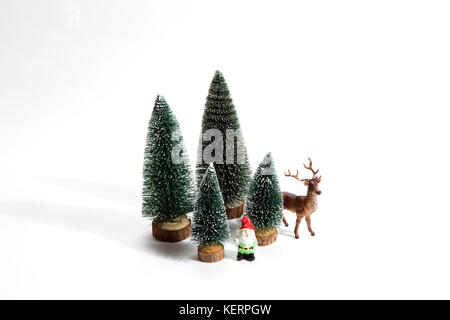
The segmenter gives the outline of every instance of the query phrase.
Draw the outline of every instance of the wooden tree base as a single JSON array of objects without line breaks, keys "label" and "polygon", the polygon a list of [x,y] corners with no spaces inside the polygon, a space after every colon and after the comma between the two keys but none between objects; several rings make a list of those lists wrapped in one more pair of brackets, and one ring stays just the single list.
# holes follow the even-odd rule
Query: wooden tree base
[{"label": "wooden tree base", "polygon": [[260,230],[255,231],[255,234],[258,242],[258,246],[266,246],[271,244],[276,241],[277,237],[277,229],[275,228],[268,228],[270,229],[259,231]]},{"label": "wooden tree base", "polygon": [[232,208],[228,208],[226,209],[226,213],[227,219],[235,219],[241,217],[243,214],[244,202],[238,207]]},{"label": "wooden tree base", "polygon": [[211,263],[221,261],[224,257],[224,248],[222,244],[216,244],[212,246],[210,246],[198,247],[198,259],[203,262]]},{"label": "wooden tree base", "polygon": [[191,220],[185,216],[183,216],[178,219],[172,222],[162,223],[158,223],[154,221],[152,223],[152,233],[154,237],[158,240],[165,242],[178,242],[184,240],[190,236]]}]

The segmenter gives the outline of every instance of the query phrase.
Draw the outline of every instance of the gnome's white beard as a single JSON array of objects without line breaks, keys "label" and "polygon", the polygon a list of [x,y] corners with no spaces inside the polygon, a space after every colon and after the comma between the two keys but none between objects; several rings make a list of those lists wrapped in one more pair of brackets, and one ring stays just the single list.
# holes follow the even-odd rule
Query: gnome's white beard
[{"label": "gnome's white beard", "polygon": [[253,244],[255,237],[255,235],[254,230],[248,229],[241,229],[239,232],[239,242],[247,246],[249,246]]}]

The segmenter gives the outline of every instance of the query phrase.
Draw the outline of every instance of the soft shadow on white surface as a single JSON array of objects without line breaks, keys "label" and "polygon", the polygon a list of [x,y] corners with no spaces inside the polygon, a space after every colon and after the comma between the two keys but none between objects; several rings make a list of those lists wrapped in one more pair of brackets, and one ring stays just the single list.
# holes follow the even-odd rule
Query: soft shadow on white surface
[{"label": "soft shadow on white surface", "polygon": [[87,232],[113,240],[136,249],[143,249],[139,244],[138,238],[143,234],[142,221],[139,221],[138,217],[133,217],[138,213],[96,208],[92,208],[79,206],[63,205],[34,202],[4,202],[0,204],[0,214],[5,215],[11,215],[21,218],[54,225],[58,225],[78,231]]},{"label": "soft shadow on white surface", "polygon": [[237,249],[235,250],[224,249],[225,258],[224,259],[232,260],[236,261],[237,251]]},{"label": "soft shadow on white surface", "polygon": [[145,240],[144,245],[147,251],[159,257],[165,258],[176,261],[185,262],[192,260],[198,261],[197,256],[197,250],[194,244],[190,242],[189,238],[180,242],[172,243],[168,243],[159,241],[154,238],[151,234],[151,229],[149,233],[146,237],[145,235]]},{"label": "soft shadow on white surface", "polygon": [[44,177],[39,179],[39,181],[47,184],[82,193],[94,197],[118,202],[127,205],[136,205],[140,197],[140,189],[135,189],[118,184],[102,181],[87,181],[70,178]]},{"label": "soft shadow on white surface", "polygon": [[151,232],[151,226],[145,227],[145,219],[141,217],[136,212],[115,211],[77,206],[62,205],[34,202],[4,202],[0,204],[0,215],[11,215],[16,217],[53,225],[57,225],[77,231],[86,232],[100,236],[138,250],[143,251],[157,257],[164,258],[175,261],[186,262],[190,260],[198,261],[196,247],[189,239],[175,243],[169,243],[161,242],[153,238]]},{"label": "soft shadow on white surface", "polygon": [[[278,232],[278,236],[285,237],[290,237],[295,239],[294,229],[295,227],[295,223],[293,224],[289,224],[288,228],[283,225],[283,227],[279,227],[277,231]],[[302,225],[300,225],[299,230],[299,235],[300,239],[305,236],[307,236],[304,229],[303,231]]]}]

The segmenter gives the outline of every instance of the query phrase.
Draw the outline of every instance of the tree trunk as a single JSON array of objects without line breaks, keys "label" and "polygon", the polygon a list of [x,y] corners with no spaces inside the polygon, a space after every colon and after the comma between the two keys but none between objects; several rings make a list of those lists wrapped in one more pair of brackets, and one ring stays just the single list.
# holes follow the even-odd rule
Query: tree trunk
[{"label": "tree trunk", "polygon": [[154,237],[158,240],[165,242],[178,242],[184,240],[190,236],[191,220],[184,215],[179,221],[167,223],[156,223],[154,220],[152,223],[152,233]]},{"label": "tree trunk", "polygon": [[232,208],[227,208],[226,210],[226,214],[228,220],[233,219],[241,217],[243,214],[244,202],[238,207]]},{"label": "tree trunk", "polygon": [[217,262],[223,259],[224,257],[224,248],[222,244],[215,244],[212,246],[208,246],[198,247],[198,259],[203,262],[214,263],[212,262]]},{"label": "tree trunk", "polygon": [[271,244],[276,241],[277,237],[277,229],[275,228],[268,228],[270,229],[259,231],[261,230],[256,230],[255,233],[258,242],[258,246],[266,246]]}]

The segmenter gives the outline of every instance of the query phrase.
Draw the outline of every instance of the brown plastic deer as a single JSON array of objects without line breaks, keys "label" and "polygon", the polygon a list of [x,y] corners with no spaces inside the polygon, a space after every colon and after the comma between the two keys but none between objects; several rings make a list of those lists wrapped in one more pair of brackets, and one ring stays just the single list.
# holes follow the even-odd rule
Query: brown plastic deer
[{"label": "brown plastic deer", "polygon": [[[295,213],[297,216],[295,228],[295,238],[298,239],[299,235],[298,231],[301,220],[305,217],[308,229],[312,237],[315,235],[311,227],[311,215],[316,211],[318,206],[317,201],[317,195],[321,195],[321,191],[318,189],[318,185],[321,181],[321,176],[317,177],[318,169],[315,171],[312,167],[312,162],[310,158],[308,158],[309,162],[309,167],[303,164],[305,168],[312,171],[313,175],[312,179],[301,179],[298,177],[299,171],[294,176],[289,170],[284,176],[296,178],[295,179],[304,183],[304,185],[308,187],[306,196],[298,196],[294,194],[286,192],[282,192],[283,208]],[[283,213],[283,221],[286,226],[288,226],[287,221]]]}]

